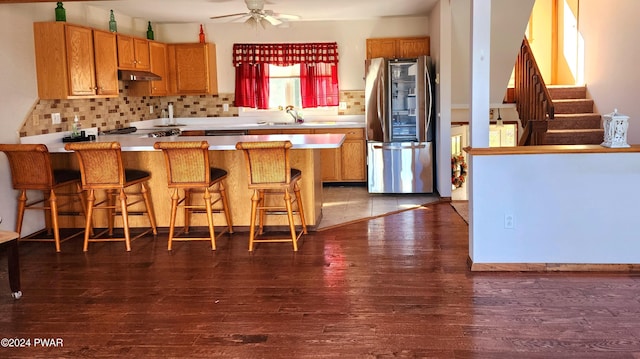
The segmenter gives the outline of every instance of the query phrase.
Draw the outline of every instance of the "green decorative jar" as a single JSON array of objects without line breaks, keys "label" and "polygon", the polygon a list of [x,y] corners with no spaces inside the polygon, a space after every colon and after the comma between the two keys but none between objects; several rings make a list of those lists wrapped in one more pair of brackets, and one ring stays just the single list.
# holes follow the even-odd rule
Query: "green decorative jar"
[{"label": "green decorative jar", "polygon": [[63,6],[63,3],[61,2],[57,2],[57,6],[55,9],[55,15],[56,21],[61,21],[65,22],[66,20],[66,12]]},{"label": "green decorative jar", "polygon": [[117,25],[113,11],[114,10],[110,10],[109,30],[111,32],[117,32]]}]

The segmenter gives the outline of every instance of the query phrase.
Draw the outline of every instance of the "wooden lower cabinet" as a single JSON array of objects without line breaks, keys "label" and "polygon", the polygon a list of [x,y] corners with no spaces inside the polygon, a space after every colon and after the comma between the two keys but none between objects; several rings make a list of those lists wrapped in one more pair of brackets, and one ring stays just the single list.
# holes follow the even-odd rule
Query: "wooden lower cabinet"
[{"label": "wooden lower cabinet", "polygon": [[364,129],[360,128],[345,128],[343,129],[315,129],[314,133],[319,134],[326,133],[341,134],[345,134],[345,140],[341,148],[335,149],[325,149],[321,150],[321,175],[323,182],[366,182],[366,144],[364,136]]},{"label": "wooden lower cabinet", "polygon": [[269,129],[249,130],[247,134],[254,135],[283,134],[345,134],[345,140],[341,148],[333,149],[320,149],[321,161],[321,178],[323,182],[366,182],[367,178],[366,167],[366,145],[363,128],[335,128],[333,129]]}]

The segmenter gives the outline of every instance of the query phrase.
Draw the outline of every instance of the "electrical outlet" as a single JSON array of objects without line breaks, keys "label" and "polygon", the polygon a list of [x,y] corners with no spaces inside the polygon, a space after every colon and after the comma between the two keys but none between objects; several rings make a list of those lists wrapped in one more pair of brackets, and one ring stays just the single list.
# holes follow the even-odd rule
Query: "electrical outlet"
[{"label": "electrical outlet", "polygon": [[342,110],[346,110],[347,108],[347,103],[345,102],[339,102],[339,109]]},{"label": "electrical outlet", "polygon": [[61,120],[60,113],[52,113],[51,115],[52,123],[53,125],[60,124],[61,124]]},{"label": "electrical outlet", "polygon": [[149,105],[149,108],[150,114],[153,114],[154,110],[153,105]]},{"label": "electrical outlet", "polygon": [[32,124],[35,126],[39,126],[39,117],[38,115],[34,113],[32,117]]},{"label": "electrical outlet", "polygon": [[504,228],[507,229],[511,229],[515,228],[515,218],[513,214],[505,214],[504,219]]},{"label": "electrical outlet", "polygon": [[229,112],[229,104],[225,103],[223,105],[223,111],[227,112],[228,110]]}]

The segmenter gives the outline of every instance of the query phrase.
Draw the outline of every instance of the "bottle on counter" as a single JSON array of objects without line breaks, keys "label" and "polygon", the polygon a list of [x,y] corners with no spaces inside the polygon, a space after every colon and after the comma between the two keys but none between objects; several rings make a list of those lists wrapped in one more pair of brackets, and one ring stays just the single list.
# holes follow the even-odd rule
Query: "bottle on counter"
[{"label": "bottle on counter", "polygon": [[77,115],[75,115],[74,118],[72,126],[72,130],[71,137],[79,137],[80,135],[81,128],[81,124],[79,123],[79,119]]},{"label": "bottle on counter", "polygon": [[57,6],[55,9],[55,15],[56,21],[66,21],[66,12],[63,6],[63,3],[61,2],[57,2]]},{"label": "bottle on counter", "polygon": [[168,105],[168,113],[169,123],[172,124],[174,123],[174,118],[173,105],[174,104],[170,103]]}]

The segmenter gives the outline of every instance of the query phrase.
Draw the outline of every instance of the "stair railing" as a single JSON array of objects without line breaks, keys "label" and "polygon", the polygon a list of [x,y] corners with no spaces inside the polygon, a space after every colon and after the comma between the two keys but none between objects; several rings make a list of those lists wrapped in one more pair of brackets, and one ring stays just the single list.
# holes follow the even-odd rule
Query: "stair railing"
[{"label": "stair railing", "polygon": [[527,39],[524,37],[521,48],[516,61],[514,94],[516,103],[516,107],[524,130],[518,146],[544,144],[544,137],[548,128],[548,120],[554,118],[554,106],[549,92],[545,84]]}]

